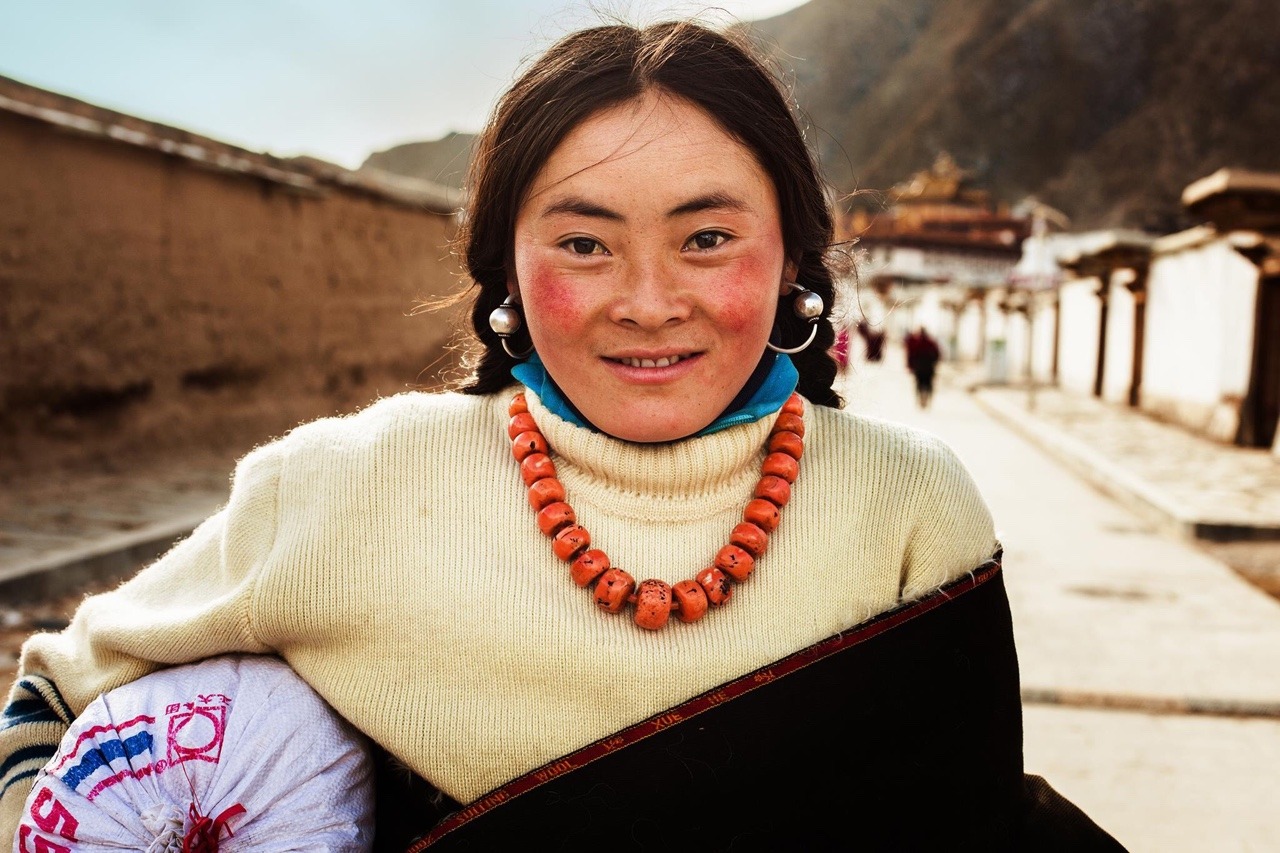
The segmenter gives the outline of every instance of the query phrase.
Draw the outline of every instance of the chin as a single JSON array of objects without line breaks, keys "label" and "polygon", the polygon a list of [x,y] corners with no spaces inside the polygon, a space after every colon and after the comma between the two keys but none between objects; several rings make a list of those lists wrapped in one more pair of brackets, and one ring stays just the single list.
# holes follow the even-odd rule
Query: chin
[{"label": "chin", "polygon": [[642,413],[636,413],[634,417],[618,418],[606,425],[592,420],[601,430],[614,437],[636,443],[659,443],[680,440],[695,433],[707,425],[710,421],[694,423],[690,421],[656,425],[653,418]]}]

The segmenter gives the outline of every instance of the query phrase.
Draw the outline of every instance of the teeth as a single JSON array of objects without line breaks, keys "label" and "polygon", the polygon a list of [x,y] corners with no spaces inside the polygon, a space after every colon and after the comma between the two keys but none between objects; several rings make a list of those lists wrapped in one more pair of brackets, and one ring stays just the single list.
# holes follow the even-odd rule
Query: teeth
[{"label": "teeth", "polygon": [[644,359],[627,357],[618,359],[619,362],[632,367],[649,368],[670,366],[682,360],[685,356],[678,355],[654,359]]}]

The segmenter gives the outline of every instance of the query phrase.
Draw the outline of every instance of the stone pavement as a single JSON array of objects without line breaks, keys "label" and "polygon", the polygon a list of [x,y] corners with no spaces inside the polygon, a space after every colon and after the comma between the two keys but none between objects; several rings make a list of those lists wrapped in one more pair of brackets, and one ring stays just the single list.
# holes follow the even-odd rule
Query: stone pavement
[{"label": "stone pavement", "polygon": [[[900,354],[890,351],[882,364],[859,364],[844,385],[850,409],[915,425],[940,436],[958,452],[990,504],[1005,551],[1005,570],[1022,674],[1026,767],[1045,777],[1133,851],[1215,851],[1280,850],[1280,696],[1280,601],[1265,594],[1224,564],[1130,497],[1112,498],[1100,488],[1101,473],[1081,478],[1078,465],[1049,442],[1029,440],[1053,424],[1025,411],[1025,398],[1007,389],[964,390],[975,378],[946,364],[932,407],[919,410]],[[1168,460],[1166,448],[1132,440],[1126,461],[1130,479],[1153,457]],[[1109,431],[1146,428],[1121,412]],[[998,394],[1009,403],[1001,419],[983,402]],[[1198,452],[1212,455],[1217,446],[1200,446]]]},{"label": "stone pavement", "polygon": [[1213,442],[1118,405],[1105,403],[1095,398],[1048,388],[982,386],[975,383],[971,389],[977,402],[993,416],[1054,456],[1081,476],[1175,535],[1211,541],[1261,540],[1280,541],[1280,459],[1267,450],[1232,447]]},{"label": "stone pavement", "polygon": [[[1143,415],[1040,389],[1033,411],[1025,408],[1025,391],[974,386],[972,372],[946,367],[932,408],[922,411],[915,404],[910,377],[889,351],[883,364],[862,364],[844,385],[850,409],[910,424],[939,435],[953,447],[974,474],[995,515],[1006,550],[1007,583],[1031,619],[1021,643],[1026,698],[1062,704],[1221,714],[1280,719],[1280,602],[1259,591],[1193,544],[1196,530],[1264,535],[1280,527],[1280,464],[1266,451],[1239,451],[1148,420]],[[1214,501],[1206,504],[1196,492],[1207,481],[1214,484]],[[1269,476],[1276,486],[1260,488]]]},{"label": "stone pavement", "polygon": [[121,472],[91,472],[64,483],[53,478],[40,478],[0,488],[0,598],[18,599],[68,586],[68,574],[78,579],[127,574],[164,551],[227,500],[234,457],[194,453]]}]

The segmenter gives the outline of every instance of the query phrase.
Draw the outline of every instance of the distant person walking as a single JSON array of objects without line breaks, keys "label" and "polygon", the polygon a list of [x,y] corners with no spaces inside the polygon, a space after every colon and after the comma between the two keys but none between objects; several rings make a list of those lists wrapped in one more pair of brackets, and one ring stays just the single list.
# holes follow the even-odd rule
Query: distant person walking
[{"label": "distant person walking", "polygon": [[928,408],[931,402],[936,366],[941,357],[941,350],[935,339],[930,336],[925,328],[922,326],[913,332],[908,333],[904,341],[908,368],[914,374],[918,403],[921,409]]},{"label": "distant person walking", "polygon": [[864,319],[857,324],[857,330],[864,341],[867,361],[878,362],[882,360],[883,344],[885,335],[883,331],[874,328]]}]

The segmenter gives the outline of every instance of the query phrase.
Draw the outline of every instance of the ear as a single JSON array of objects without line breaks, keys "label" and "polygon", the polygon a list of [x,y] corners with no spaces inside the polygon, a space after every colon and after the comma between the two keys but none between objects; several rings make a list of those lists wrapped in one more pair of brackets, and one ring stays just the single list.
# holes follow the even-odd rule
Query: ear
[{"label": "ear", "polygon": [[508,295],[512,298],[514,302],[519,303],[519,287],[518,282],[514,274],[508,274],[506,283]]},{"label": "ear", "polygon": [[785,296],[791,291],[785,284],[795,282],[798,276],[798,264],[788,260],[784,265],[782,280],[780,283],[780,296]]}]

